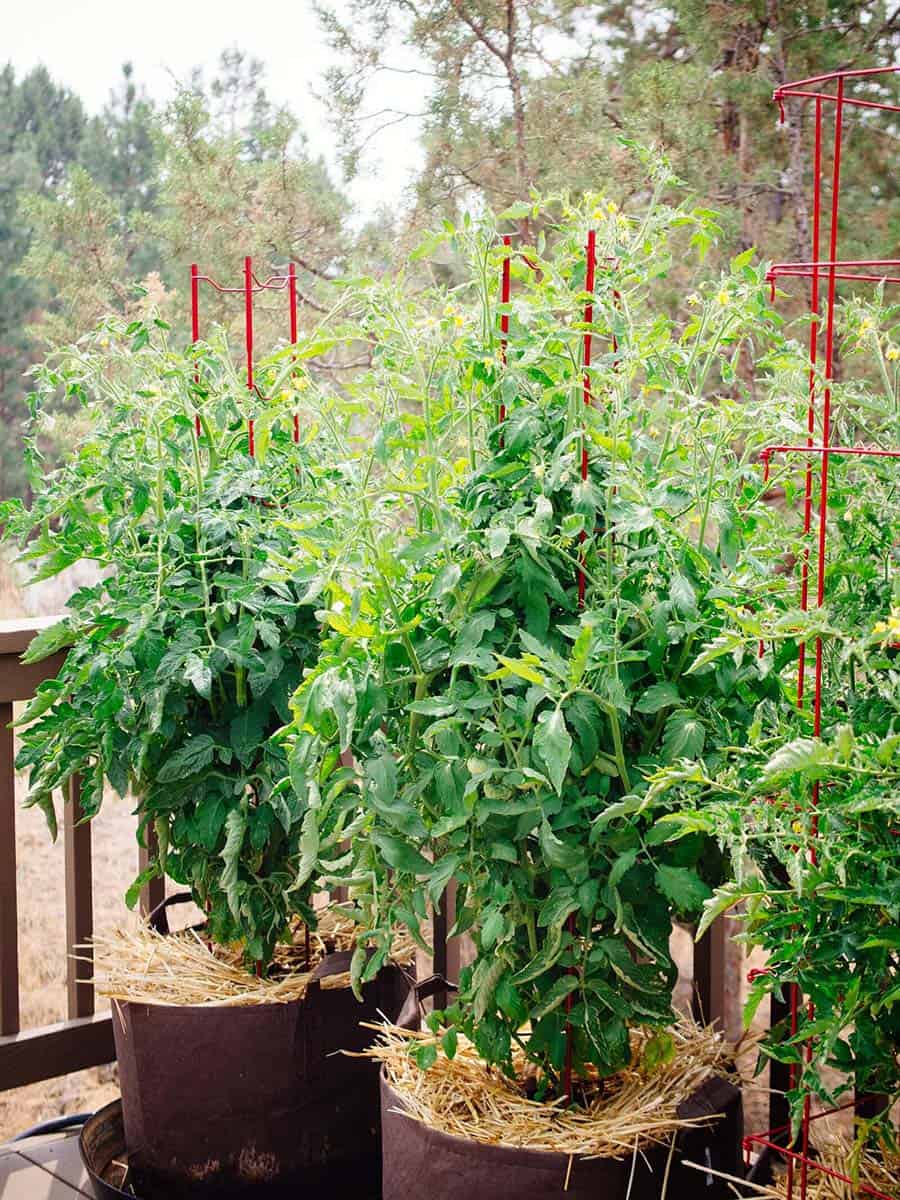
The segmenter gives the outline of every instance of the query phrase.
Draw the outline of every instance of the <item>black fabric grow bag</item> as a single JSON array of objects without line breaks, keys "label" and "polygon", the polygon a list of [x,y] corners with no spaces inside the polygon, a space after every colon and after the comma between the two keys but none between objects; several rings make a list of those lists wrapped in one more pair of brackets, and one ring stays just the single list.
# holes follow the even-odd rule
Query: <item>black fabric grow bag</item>
[{"label": "black fabric grow bag", "polygon": [[388,965],[364,989],[361,1004],[348,988],[322,989],[321,980],[349,969],[350,951],[326,956],[318,965],[303,1000],[248,1006],[179,1006],[115,1003],[112,1014],[122,1093],[125,1137],[134,1178],[142,1180],[146,1190],[174,1197],[274,1195],[323,1184],[368,1196],[378,1173],[379,1135],[378,1068],[373,1061],[342,1056],[339,1050],[362,1051],[372,1040],[371,1031],[360,1028],[360,1023],[398,1014],[409,992],[411,979],[396,965]]},{"label": "black fabric grow bag", "polygon": [[[383,1161],[383,1200],[411,1200],[414,1196],[435,1200],[558,1200],[626,1200],[633,1165],[630,1200],[659,1200],[670,1146],[654,1146],[637,1155],[637,1161],[604,1159],[574,1160],[571,1165],[567,1155],[543,1151],[488,1145],[444,1134],[402,1114],[403,1101],[381,1075]],[[742,1103],[739,1089],[724,1079],[713,1076],[678,1111],[682,1119],[722,1113],[722,1118],[704,1127],[678,1133],[669,1171],[666,1200],[729,1200],[734,1195],[725,1181],[683,1165],[686,1160],[741,1178]]]}]

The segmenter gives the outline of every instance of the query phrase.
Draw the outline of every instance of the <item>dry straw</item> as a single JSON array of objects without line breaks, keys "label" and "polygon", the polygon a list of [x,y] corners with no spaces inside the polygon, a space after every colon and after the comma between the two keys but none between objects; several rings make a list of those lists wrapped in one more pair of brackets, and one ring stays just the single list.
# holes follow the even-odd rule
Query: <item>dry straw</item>
[{"label": "dry straw", "polygon": [[[143,923],[135,929],[116,929],[110,936],[94,938],[95,986],[99,994],[117,1000],[138,1003],[201,1006],[244,1006],[295,1001],[304,997],[310,978],[311,970],[329,952],[353,949],[357,926],[337,909],[326,909],[320,914],[318,929],[311,932],[311,962],[307,965],[304,927],[300,927],[293,943],[278,946],[274,963],[265,979],[250,975],[241,960],[240,948],[208,945],[195,930],[162,935]],[[395,937],[393,960],[406,966],[414,959],[415,948],[411,940],[399,934]],[[342,988],[350,986],[349,971],[321,979],[322,988]]]},{"label": "dry straw", "polygon": [[[714,1029],[699,1027],[685,1018],[671,1031],[675,1049],[668,1061],[650,1068],[642,1063],[642,1052],[651,1034],[637,1031],[633,1036],[634,1065],[594,1089],[586,1106],[565,1109],[562,1099],[552,1103],[530,1100],[521,1084],[484,1065],[471,1044],[461,1037],[453,1060],[441,1054],[428,1070],[422,1071],[408,1053],[413,1042],[438,1044],[432,1033],[406,1031],[391,1025],[377,1027],[381,1036],[367,1053],[384,1064],[388,1081],[403,1100],[403,1113],[439,1131],[481,1143],[550,1151],[578,1157],[622,1158],[650,1144],[670,1142],[673,1132],[707,1123],[710,1119],[682,1119],[677,1110],[710,1075],[729,1073],[734,1051]],[[527,1075],[527,1062],[519,1052],[514,1064],[521,1079]]]},{"label": "dry straw", "polygon": [[[816,1121],[811,1134],[818,1159],[824,1166],[848,1176],[884,1195],[900,1198],[900,1153],[887,1149],[880,1154],[865,1150],[860,1151],[844,1133],[829,1127],[824,1122]],[[808,1172],[807,1200],[866,1200],[868,1193],[860,1191],[858,1186],[834,1178],[810,1165]],[[786,1177],[782,1174],[776,1182],[773,1194],[780,1198],[787,1197]],[[798,1177],[799,1169],[795,1167],[794,1196],[799,1194]]]},{"label": "dry straw", "polygon": [[[866,1185],[878,1194],[900,1199],[900,1153],[886,1148],[879,1154],[855,1147],[846,1134],[817,1121],[818,1128],[814,1130],[815,1153],[807,1172],[806,1200],[868,1200],[870,1193],[861,1191],[859,1185]],[[688,1162],[684,1164],[702,1172],[711,1173],[742,1188],[755,1196],[778,1200],[788,1200],[786,1163],[776,1153],[776,1177],[772,1185],[756,1185],[710,1169],[706,1164]],[[828,1175],[811,1164],[816,1162],[858,1181],[852,1185]],[[800,1200],[800,1168],[795,1164],[792,1198]]]}]

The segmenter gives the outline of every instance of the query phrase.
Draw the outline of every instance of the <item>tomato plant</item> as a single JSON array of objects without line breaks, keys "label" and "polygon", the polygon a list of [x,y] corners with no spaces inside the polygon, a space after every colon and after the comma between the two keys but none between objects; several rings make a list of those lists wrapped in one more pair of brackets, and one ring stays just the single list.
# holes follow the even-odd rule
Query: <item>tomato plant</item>
[{"label": "tomato plant", "polygon": [[[39,580],[83,560],[97,565],[97,580],[72,594],[67,617],[34,638],[27,657],[33,662],[65,646],[68,654],[57,676],[41,684],[23,716],[18,766],[30,772],[29,804],[41,806],[55,832],[54,794],[77,773],[82,778],[81,805],[86,820],[100,810],[105,784],[136,799],[141,838],[154,829],[159,851],[128,892],[131,904],[147,879],[165,874],[190,887],[198,903],[208,909],[210,935],[220,943],[241,942],[248,962],[267,963],[293,912],[314,920],[308,901],[312,883],[298,877],[299,835],[303,814],[296,794],[286,783],[285,751],[269,737],[289,715],[288,702],[319,642],[312,582],[321,550],[333,534],[328,498],[335,469],[323,466],[321,436],[304,420],[305,441],[294,445],[287,405],[297,400],[290,386],[293,370],[279,362],[262,367],[259,379],[285,398],[269,406],[256,424],[256,457],[249,457],[246,419],[255,406],[221,346],[207,345],[198,358],[170,351],[161,327],[110,323],[93,338],[59,353],[36,377],[33,432],[40,434],[44,399],[64,388],[81,407],[85,432],[74,452],[54,471],[35,470],[33,505],[8,504],[3,517]],[[319,821],[338,838],[343,814],[326,798]]]},{"label": "tomato plant", "polygon": [[[691,672],[701,646],[715,640],[753,596],[761,561],[775,560],[756,501],[765,488],[751,461],[759,447],[759,414],[738,403],[740,355],[758,338],[770,351],[777,332],[757,267],[743,254],[724,277],[699,285],[686,314],[673,316],[653,303],[654,285],[690,241],[700,251],[716,233],[711,215],[654,204],[634,218],[592,198],[584,209],[552,205],[553,234],[515,260],[516,292],[505,364],[496,337],[497,234],[490,222],[442,234],[470,256],[471,274],[430,326],[385,286],[362,290],[358,337],[371,339],[374,361],[352,402],[388,406],[392,438],[363,455],[344,499],[355,511],[361,537],[323,614],[335,632],[295,696],[289,740],[293,780],[304,800],[329,786],[339,751],[352,751],[365,824],[330,878],[348,883],[362,929],[353,976],[367,979],[388,952],[391,926],[403,921],[424,944],[423,922],[451,879],[457,882],[455,934],[470,933],[476,958],[462,973],[458,1002],[439,1016],[448,1055],[464,1032],[485,1060],[511,1072],[515,1044],[538,1066],[543,1092],[559,1090],[570,1027],[576,1071],[615,1072],[629,1061],[631,1027],[669,1025],[675,969],[668,948],[672,918],[693,919],[725,876],[715,840],[701,832],[672,841],[653,832],[661,800],[649,779],[716,770],[730,746],[743,741],[761,702],[782,696],[778,678],[755,658]],[[585,232],[590,223],[599,227],[599,276],[592,325],[583,325]],[[582,397],[582,346],[587,327],[596,341],[589,406]],[[495,419],[502,400],[509,412],[501,427]]]},{"label": "tomato plant", "polygon": [[[787,696],[797,701],[798,658],[804,642],[807,667],[802,703],[761,708],[744,744],[737,745],[715,774],[677,783],[684,811],[663,817],[658,827],[713,834],[730,859],[732,877],[708,903],[704,923],[734,907],[740,914],[740,938],[767,953],[767,968],[753,984],[746,1014],[748,1023],[762,1000],[772,992],[786,1000],[791,985],[800,989],[796,1018],[777,1023],[762,1041],[763,1055],[793,1065],[796,1082],[789,1097],[798,1122],[807,1092],[829,1105],[842,1102],[850,1089],[896,1100],[900,1094],[900,993],[896,984],[900,967],[900,873],[897,854],[900,729],[900,577],[898,573],[898,473],[895,459],[833,456],[830,462],[823,607],[818,608],[814,535],[818,534],[820,462],[811,469],[816,517],[811,538],[792,541],[795,565],[767,590],[756,613],[735,613],[730,630],[700,653],[698,673],[711,670],[721,654],[738,664],[754,654],[760,637]],[[896,309],[851,301],[839,315],[847,359],[863,350],[880,365],[879,389],[849,375],[834,385],[833,444],[891,447],[895,441],[898,413]],[[801,498],[805,464],[801,456],[779,466],[772,478]],[[814,669],[817,641],[821,644],[822,710],[818,737],[814,719]],[[809,553],[809,613],[798,610],[799,575]],[[690,812],[688,798],[692,792],[700,802]]]}]

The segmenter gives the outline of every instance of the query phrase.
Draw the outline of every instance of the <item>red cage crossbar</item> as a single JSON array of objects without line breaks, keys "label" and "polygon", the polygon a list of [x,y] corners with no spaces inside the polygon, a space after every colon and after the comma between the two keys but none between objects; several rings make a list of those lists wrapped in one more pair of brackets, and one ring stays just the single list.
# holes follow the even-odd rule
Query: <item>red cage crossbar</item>
[{"label": "red cage crossbar", "polygon": [[[839,262],[790,262],[774,264],[768,271],[766,277],[771,286],[771,297],[774,302],[777,281],[779,277],[790,278],[818,278],[822,275],[834,276],[834,280],[892,284],[900,283],[900,260],[883,260],[879,262],[869,262],[862,260],[846,260]],[[871,267],[880,266],[886,269],[882,273],[873,273]]]},{"label": "red cage crossbar", "polygon": [[[790,98],[814,99],[819,103],[823,101],[888,112],[900,112],[900,106],[886,102],[843,95],[845,81],[864,81],[900,72],[900,66],[891,66],[850,70],[840,70],[783,85],[775,90],[773,98],[779,106],[781,121],[785,121],[785,99]],[[836,83],[837,93],[819,90],[818,85],[826,85]]]},{"label": "red cage crossbar", "polygon": [[[239,286],[224,285],[209,275],[201,274],[197,264],[190,264],[191,290],[191,323],[192,343],[197,344],[200,336],[199,301],[201,283],[206,283],[218,294],[240,294],[244,296],[244,329],[246,382],[248,390],[262,400],[254,379],[254,296],[265,291],[288,291],[290,343],[296,345],[298,333],[298,301],[296,263],[290,262],[285,273],[273,273],[261,281],[253,271],[252,258],[246,255],[243,268],[243,283]],[[248,453],[251,458],[255,457],[255,419],[251,417],[247,421]],[[299,443],[299,416],[295,414],[293,420],[293,440]],[[199,438],[201,431],[200,418],[198,414],[195,418],[196,432]]]}]

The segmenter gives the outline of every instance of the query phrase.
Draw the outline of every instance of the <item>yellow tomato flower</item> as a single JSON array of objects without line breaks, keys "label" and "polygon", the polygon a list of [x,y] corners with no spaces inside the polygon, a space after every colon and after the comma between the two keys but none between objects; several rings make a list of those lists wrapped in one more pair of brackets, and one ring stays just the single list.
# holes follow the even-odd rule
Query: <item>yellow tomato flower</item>
[{"label": "yellow tomato flower", "polygon": [[686,302],[688,305],[693,307],[699,305],[701,302],[701,296],[695,292],[688,295]]},{"label": "yellow tomato flower", "polygon": [[719,305],[724,307],[729,304],[731,298],[728,292],[724,288],[718,293],[716,298]]},{"label": "yellow tomato flower", "polygon": [[884,635],[886,640],[891,640],[900,638],[900,610],[896,610],[889,615],[886,621],[878,621],[873,628],[874,635]]},{"label": "yellow tomato flower", "polygon": [[894,362],[900,359],[900,350],[898,347],[891,345],[886,352],[886,359],[891,362]]}]

